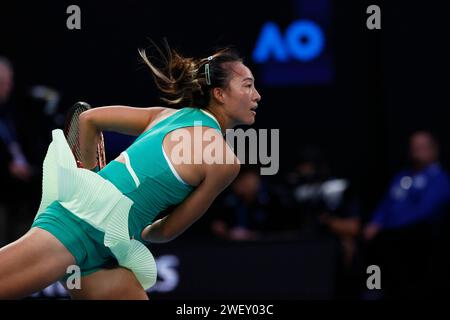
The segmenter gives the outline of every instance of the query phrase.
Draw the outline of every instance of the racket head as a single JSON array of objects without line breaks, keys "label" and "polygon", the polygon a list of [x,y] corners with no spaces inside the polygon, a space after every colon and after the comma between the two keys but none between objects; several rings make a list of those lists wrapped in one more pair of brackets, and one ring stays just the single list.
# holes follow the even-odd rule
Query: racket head
[{"label": "racket head", "polygon": [[[65,119],[64,128],[64,134],[71,150],[76,160],[79,167],[83,167],[81,160],[82,159],[80,146],[79,141],[79,117],[81,113],[92,108],[88,103],[84,102],[77,102],[67,111]],[[105,152],[104,143],[104,139],[101,131],[99,135],[99,140],[97,144],[97,149],[96,156],[99,169],[102,169],[106,164]]]},{"label": "racket head", "polygon": [[98,165],[100,170],[106,166],[105,148],[104,143],[104,139],[103,134],[101,131],[99,134],[99,141],[97,145],[97,159]]}]

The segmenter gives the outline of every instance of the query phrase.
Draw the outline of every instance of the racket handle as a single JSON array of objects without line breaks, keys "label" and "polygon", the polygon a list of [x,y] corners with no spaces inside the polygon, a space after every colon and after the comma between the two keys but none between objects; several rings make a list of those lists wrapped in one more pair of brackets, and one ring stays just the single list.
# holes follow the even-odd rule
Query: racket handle
[{"label": "racket handle", "polygon": [[[88,170],[95,172],[96,174],[101,169],[98,163],[99,162],[97,162],[95,167],[91,169]],[[84,168],[83,163],[81,161],[77,160],[76,163],[77,163],[77,167],[80,168]]]},{"label": "racket handle", "polygon": [[81,161],[77,160],[76,161],[77,167],[80,168],[84,168],[84,167]]}]

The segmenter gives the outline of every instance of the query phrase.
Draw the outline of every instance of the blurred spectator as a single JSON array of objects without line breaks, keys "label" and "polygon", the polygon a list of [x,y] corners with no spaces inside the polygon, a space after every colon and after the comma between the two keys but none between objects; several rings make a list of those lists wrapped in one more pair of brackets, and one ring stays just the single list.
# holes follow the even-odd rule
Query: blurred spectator
[{"label": "blurred spectator", "polygon": [[370,221],[364,229],[364,238],[372,247],[372,262],[380,265],[383,277],[385,298],[402,298],[409,297],[414,298],[423,297],[427,292],[428,281],[427,274],[430,263],[430,253],[432,252],[434,227],[439,225],[440,220],[444,218],[450,198],[450,183],[448,175],[439,164],[439,147],[437,141],[429,132],[421,131],[412,134],[409,143],[409,152],[411,164],[409,168],[401,171],[393,178],[388,191],[375,211]]},{"label": "blurred spectator", "polygon": [[302,233],[313,233],[317,231],[318,223],[318,217],[325,209],[326,205],[323,198],[322,185],[330,176],[328,165],[324,161],[322,153],[319,148],[313,146],[309,146],[302,149],[298,156],[298,160],[293,169],[288,173],[286,181],[286,192],[290,194],[291,202],[291,209],[289,210],[291,214],[291,221],[290,226],[294,229],[301,229]]},{"label": "blurred spectator", "polygon": [[243,167],[239,175],[230,187],[229,191],[220,198],[218,204],[214,209],[214,219],[212,222],[211,227],[214,234],[222,238],[232,240],[256,240],[261,238],[264,232],[270,230],[271,214],[273,207],[273,201],[257,169]]},{"label": "blurred spectator", "polygon": [[364,231],[364,236],[366,240],[371,240],[382,229],[393,229],[398,228],[427,220],[439,218],[445,212],[444,209],[450,198],[450,186],[448,174],[443,170],[438,161],[439,157],[439,151],[437,143],[433,137],[429,132],[420,131],[413,134],[410,139],[410,153],[411,167],[398,173],[394,178],[390,185],[389,190],[376,210],[370,222],[366,227]]},{"label": "blurred spectator", "polygon": [[[320,223],[326,228],[323,231],[335,238],[338,256],[336,266],[336,283],[335,298],[340,299],[357,299],[360,297],[362,278],[359,242],[358,240],[360,232],[360,211],[358,203],[352,189],[347,182],[345,189],[341,187],[342,189],[339,201],[332,206],[328,205],[318,218]],[[335,184],[335,189],[339,189],[339,180],[332,180],[327,183],[331,185],[327,188],[332,188],[331,182]],[[343,185],[345,180],[341,180]]]},{"label": "blurred spectator", "polygon": [[333,176],[329,165],[319,147],[309,146],[301,150],[298,162],[294,169],[288,176],[288,183],[291,187],[296,217],[296,221],[299,225],[301,234],[328,239],[333,242],[337,255],[337,259],[335,268],[336,274],[336,285],[335,298],[357,298],[359,294],[360,273],[358,256],[357,239],[360,228],[359,208],[348,179],[340,179]]},{"label": "blurred spectator", "polygon": [[[9,242],[14,240],[28,229],[37,208],[40,195],[40,179],[35,175],[40,172],[32,165],[36,165],[35,159],[38,154],[37,149],[39,145],[39,134],[36,128],[42,125],[40,119],[36,117],[32,110],[27,111],[23,107],[30,105],[22,101],[27,95],[24,91],[18,90],[14,82],[14,72],[12,64],[8,59],[0,56],[0,177],[3,188],[0,197],[0,240]],[[41,160],[37,159],[40,168]]]},{"label": "blurred spectator", "polygon": [[14,77],[12,65],[6,58],[0,56],[0,140],[4,147],[1,157],[2,167],[6,166],[10,174],[15,178],[26,181],[31,177],[31,169],[19,143],[16,132],[16,128],[11,114],[12,112],[10,97],[13,87],[13,77]]},{"label": "blurred spectator", "polygon": [[12,113],[13,110],[11,98],[13,87],[13,83],[14,77],[12,65],[8,59],[0,56],[0,179],[2,186],[2,191],[0,197],[0,243],[4,243],[10,241],[11,221],[10,217],[11,205],[14,202],[13,197],[18,182],[28,182],[32,174],[32,170],[24,154],[18,139]]}]

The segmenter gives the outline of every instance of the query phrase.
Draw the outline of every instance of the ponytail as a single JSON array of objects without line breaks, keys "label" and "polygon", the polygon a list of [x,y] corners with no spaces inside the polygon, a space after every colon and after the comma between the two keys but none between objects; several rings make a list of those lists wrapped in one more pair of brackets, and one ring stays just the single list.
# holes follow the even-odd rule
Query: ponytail
[{"label": "ponytail", "polygon": [[152,62],[151,62],[144,49],[139,49],[139,53],[144,62],[150,69],[153,75],[155,83],[161,94],[161,99],[170,105],[177,105],[185,107],[193,107],[204,108],[210,104],[211,89],[217,87],[225,88],[228,84],[231,77],[231,71],[228,64],[234,62],[242,62],[242,60],[234,50],[227,48],[218,51],[211,56],[207,58],[198,59],[190,57],[184,57],[166,44],[166,55],[155,45],[155,47],[163,59],[163,66],[159,68]]}]

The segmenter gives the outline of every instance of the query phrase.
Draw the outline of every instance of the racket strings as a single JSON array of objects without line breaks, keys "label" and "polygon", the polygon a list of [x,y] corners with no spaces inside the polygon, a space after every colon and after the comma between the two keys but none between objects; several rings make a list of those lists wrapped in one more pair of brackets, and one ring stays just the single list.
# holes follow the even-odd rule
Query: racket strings
[{"label": "racket strings", "polygon": [[[79,166],[82,166],[82,157],[80,144],[79,139],[79,116],[85,111],[91,108],[86,104],[76,104],[70,112],[69,112],[64,132],[69,146]],[[106,164],[104,140],[102,132],[99,133],[96,149],[96,156],[97,164],[101,170]]]},{"label": "racket strings", "polygon": [[74,112],[71,118],[66,134],[66,138],[69,145],[76,159],[76,160],[81,161],[82,158],[80,145],[79,140],[79,117],[82,112],[86,110],[85,108],[77,108]]}]

